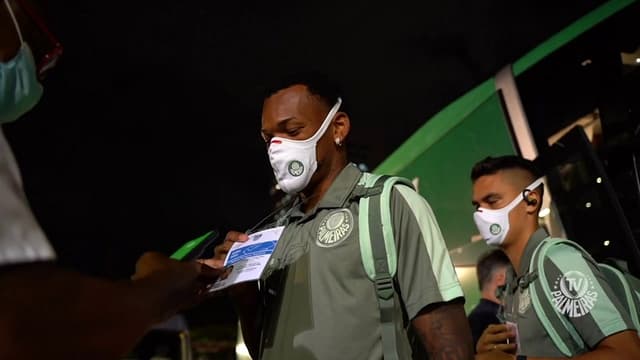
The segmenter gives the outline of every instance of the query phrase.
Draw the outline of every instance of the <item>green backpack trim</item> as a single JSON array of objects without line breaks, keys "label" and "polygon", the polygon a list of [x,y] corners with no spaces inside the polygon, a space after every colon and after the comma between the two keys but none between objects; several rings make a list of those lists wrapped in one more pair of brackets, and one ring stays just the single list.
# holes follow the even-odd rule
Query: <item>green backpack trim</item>
[{"label": "green backpack trim", "polygon": [[537,281],[533,280],[533,285],[530,289],[531,293],[531,300],[536,314],[549,336],[558,349],[567,357],[573,356],[585,347],[584,342],[571,323],[553,307],[552,292],[546,280],[546,275],[544,269],[544,261],[550,248],[555,245],[565,243],[572,246],[576,246],[583,251],[585,251],[576,244],[568,240],[556,238],[546,238],[535,250],[532,256],[528,272],[537,273]]},{"label": "green backpack trim", "polygon": [[[631,320],[635,326],[636,330],[640,330],[640,320],[638,317],[638,300],[637,291],[634,290],[630,284],[633,284],[634,280],[631,276],[610,265],[604,264],[598,264],[598,266],[604,275],[606,279],[610,281],[610,284],[618,298],[618,300],[622,301],[625,309],[629,309],[629,315],[631,316]],[[635,284],[635,288],[638,289],[638,284]],[[617,286],[613,286],[613,282],[615,282]]]},{"label": "green backpack trim", "polygon": [[640,280],[627,272],[627,271],[614,266],[602,263],[599,263],[599,268],[611,286],[618,300],[622,301],[625,309],[627,309],[633,323],[637,330],[640,330],[640,318],[639,313],[640,305],[640,301],[638,289],[640,289]]},{"label": "green backpack trim", "polygon": [[[586,250],[578,244],[570,240],[548,237],[535,250],[529,266],[529,272],[536,274],[539,281],[533,281],[531,288],[531,298],[535,313],[553,342],[560,351],[567,357],[575,355],[583,351],[586,347],[585,343],[572,324],[559,312],[554,307],[550,288],[546,280],[544,268],[544,261],[550,248],[560,244],[569,245],[579,250],[586,259],[597,264],[617,298],[627,310],[636,329],[640,331],[640,318],[638,312],[640,308],[640,280],[619,267],[596,262]],[[537,295],[543,293],[542,297]]]},{"label": "green backpack trim", "polygon": [[391,192],[395,184],[413,185],[409,180],[398,177],[393,177],[363,173],[354,194],[359,198],[359,239],[362,264],[370,280],[374,282],[379,306],[384,360],[398,360],[397,343],[395,333],[394,310],[394,287],[393,280],[397,270],[397,256],[391,214]]},{"label": "green backpack trim", "polygon": [[[397,269],[397,259],[391,214],[391,194],[394,185],[399,184],[407,185],[413,188],[413,184],[409,180],[404,178],[370,174],[364,172],[358,185],[365,189],[358,192],[359,199],[359,238],[362,262],[368,277],[371,281],[375,281],[376,275],[376,263],[372,245],[375,241],[377,235],[381,233],[384,244],[384,250],[386,254],[386,261],[390,276],[395,276]],[[381,224],[381,227],[372,229],[371,224]]]}]

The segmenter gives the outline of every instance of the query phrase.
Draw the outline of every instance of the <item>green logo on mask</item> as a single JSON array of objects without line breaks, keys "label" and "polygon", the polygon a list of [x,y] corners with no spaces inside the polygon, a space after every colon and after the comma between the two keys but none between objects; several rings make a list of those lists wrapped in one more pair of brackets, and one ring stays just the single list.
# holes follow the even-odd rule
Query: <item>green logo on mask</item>
[{"label": "green logo on mask", "polygon": [[289,163],[288,167],[288,171],[292,176],[297,177],[301,175],[304,171],[304,166],[301,162],[297,160],[294,160]]},{"label": "green logo on mask", "polygon": [[491,225],[489,229],[492,235],[496,235],[500,233],[501,231],[501,226],[499,224],[495,224],[495,223]]}]

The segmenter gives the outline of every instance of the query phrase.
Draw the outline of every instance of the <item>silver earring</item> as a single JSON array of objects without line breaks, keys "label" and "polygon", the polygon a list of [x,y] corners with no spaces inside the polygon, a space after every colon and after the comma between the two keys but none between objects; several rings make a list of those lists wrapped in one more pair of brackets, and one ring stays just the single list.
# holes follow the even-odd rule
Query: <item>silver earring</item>
[{"label": "silver earring", "polygon": [[337,146],[341,146],[342,145],[341,140],[340,138],[335,138],[335,143]]}]

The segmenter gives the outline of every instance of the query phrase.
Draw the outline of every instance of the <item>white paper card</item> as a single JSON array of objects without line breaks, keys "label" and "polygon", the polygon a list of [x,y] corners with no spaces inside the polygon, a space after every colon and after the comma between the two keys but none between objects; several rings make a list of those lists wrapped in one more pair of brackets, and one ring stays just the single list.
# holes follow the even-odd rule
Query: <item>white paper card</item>
[{"label": "white paper card", "polygon": [[239,243],[234,243],[227,255],[225,262],[225,267],[231,267],[231,271],[226,278],[217,280],[211,287],[210,292],[220,290],[239,283],[258,280],[261,276],[275,248],[285,226],[280,226],[251,234],[246,242]]}]

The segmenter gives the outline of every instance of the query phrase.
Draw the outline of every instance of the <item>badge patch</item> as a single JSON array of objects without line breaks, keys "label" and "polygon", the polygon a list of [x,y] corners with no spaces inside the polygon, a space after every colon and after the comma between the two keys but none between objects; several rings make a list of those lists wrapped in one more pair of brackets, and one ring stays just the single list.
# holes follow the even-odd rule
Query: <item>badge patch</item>
[{"label": "badge patch", "polygon": [[529,308],[531,304],[531,299],[529,294],[529,290],[530,289],[526,288],[525,289],[519,292],[518,305],[518,311],[520,315],[524,315]]},{"label": "badge patch", "polygon": [[331,212],[324,217],[320,224],[317,234],[317,245],[323,247],[332,247],[337,245],[349,236],[353,228],[353,215],[349,209],[340,209]]},{"label": "badge patch", "polygon": [[598,296],[592,281],[588,276],[578,271],[569,271],[558,277],[554,283],[552,293],[553,303],[557,311],[564,315],[574,318],[580,317],[589,313],[591,309],[595,306]]},{"label": "badge patch", "polygon": [[304,166],[301,161],[296,160],[292,160],[288,165],[288,172],[293,176],[297,177],[301,175],[304,171]]},{"label": "badge patch", "polygon": [[492,235],[496,235],[500,233],[501,231],[502,230],[500,225],[495,223],[490,226],[490,229],[489,229]]}]

